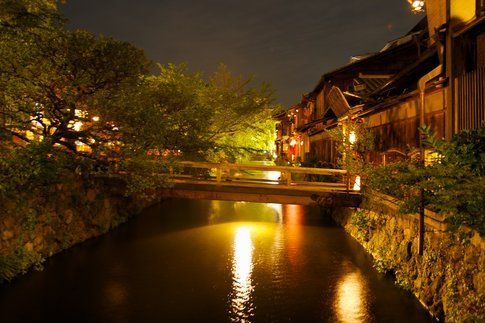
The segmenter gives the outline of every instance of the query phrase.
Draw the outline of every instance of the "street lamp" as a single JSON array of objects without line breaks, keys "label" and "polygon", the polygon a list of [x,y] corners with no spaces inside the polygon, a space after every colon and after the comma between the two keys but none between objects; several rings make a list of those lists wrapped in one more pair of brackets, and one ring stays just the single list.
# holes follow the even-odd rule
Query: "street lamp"
[{"label": "street lamp", "polygon": [[417,14],[420,13],[424,12],[425,1],[423,0],[408,0],[412,8],[412,11]]}]

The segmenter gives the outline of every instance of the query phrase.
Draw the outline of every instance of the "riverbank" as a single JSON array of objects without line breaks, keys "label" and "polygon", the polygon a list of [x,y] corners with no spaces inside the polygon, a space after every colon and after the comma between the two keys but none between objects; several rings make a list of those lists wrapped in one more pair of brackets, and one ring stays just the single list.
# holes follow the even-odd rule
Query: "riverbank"
[{"label": "riverbank", "polygon": [[143,211],[115,230],[63,252],[46,261],[44,271],[30,273],[0,287],[0,322],[74,322],[78,321],[101,322],[242,322],[366,322],[427,323],[432,321],[425,310],[413,296],[396,286],[392,280],[377,273],[372,267],[372,259],[358,243],[340,227],[328,224],[317,207],[299,205],[187,199],[168,199]]},{"label": "riverbank", "polygon": [[125,183],[119,179],[109,178],[84,178],[74,175],[70,178],[65,179],[63,183],[44,188],[42,192],[35,194],[22,193],[18,198],[2,201],[0,221],[0,281],[10,280],[20,274],[24,273],[33,267],[41,270],[44,259],[88,239],[96,237],[107,232],[155,201],[136,197],[128,197],[124,195]]},{"label": "riverbank", "polygon": [[475,230],[463,229],[453,233],[445,231],[445,225],[432,216],[426,218],[424,256],[418,256],[418,223],[416,215],[405,215],[397,213],[397,206],[381,197],[367,196],[360,209],[338,209],[333,214],[334,220],[343,227],[373,256],[375,265],[378,270],[395,276],[396,283],[413,293],[428,310],[434,316],[441,321],[479,321],[485,319],[485,258],[483,254],[485,247],[485,240]]}]

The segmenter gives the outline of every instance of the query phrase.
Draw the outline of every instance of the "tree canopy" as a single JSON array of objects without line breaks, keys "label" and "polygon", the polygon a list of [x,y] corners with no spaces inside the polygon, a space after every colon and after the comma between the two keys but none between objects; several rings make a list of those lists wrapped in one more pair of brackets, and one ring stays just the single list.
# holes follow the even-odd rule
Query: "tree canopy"
[{"label": "tree canopy", "polygon": [[114,163],[126,167],[128,161],[175,158],[206,160],[235,160],[256,152],[270,151],[272,147],[274,124],[271,118],[275,107],[272,103],[273,92],[267,84],[257,84],[252,77],[235,76],[223,65],[213,74],[206,77],[199,72],[190,72],[186,65],[158,64],[158,73],[149,73],[153,66],[142,50],[126,42],[80,30],[66,30],[64,18],[57,12],[57,0],[1,0],[0,5],[0,128],[0,152],[5,156],[19,156],[23,154],[11,154],[10,149],[24,149],[27,145],[41,142],[43,154],[66,153],[106,165]]},{"label": "tree canopy", "polygon": [[153,113],[160,113],[163,120],[166,133],[164,145],[169,148],[179,150],[188,158],[209,159],[215,160],[224,159],[235,159],[251,152],[270,150],[273,141],[274,125],[271,117],[274,110],[271,106],[271,98],[272,92],[269,86],[264,84],[259,88],[251,86],[252,78],[234,77],[223,64],[206,82],[200,73],[190,73],[185,65],[174,65],[170,64],[166,66],[159,65],[160,75],[146,77],[150,92],[149,97],[156,101],[149,105],[157,111]]}]

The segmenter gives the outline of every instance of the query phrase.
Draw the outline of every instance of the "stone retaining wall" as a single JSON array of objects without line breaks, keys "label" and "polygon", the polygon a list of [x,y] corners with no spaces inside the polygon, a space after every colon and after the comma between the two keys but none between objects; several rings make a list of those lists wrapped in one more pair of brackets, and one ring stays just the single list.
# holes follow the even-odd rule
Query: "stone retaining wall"
[{"label": "stone retaining wall", "polygon": [[92,178],[88,179],[75,176],[69,179],[65,179],[63,184],[47,187],[42,191],[35,194],[23,194],[17,198],[0,201],[0,281],[9,280],[17,275],[25,272],[33,266],[39,268],[45,258],[83,241],[103,234],[126,220],[151,202],[140,198],[126,198],[123,193],[125,184],[120,180],[104,178]]},{"label": "stone retaining wall", "polygon": [[368,196],[360,209],[338,209],[333,214],[335,221],[344,227],[374,258],[375,266],[379,271],[395,275],[396,282],[404,288],[414,293],[417,297],[437,319],[451,322],[460,321],[480,321],[485,319],[485,260],[484,253],[485,241],[477,232],[465,228],[453,233],[437,229],[437,225],[426,224],[424,256],[418,256],[418,223],[416,215],[403,215],[398,213],[395,208],[389,208],[389,203],[382,203],[382,198],[376,199]]}]

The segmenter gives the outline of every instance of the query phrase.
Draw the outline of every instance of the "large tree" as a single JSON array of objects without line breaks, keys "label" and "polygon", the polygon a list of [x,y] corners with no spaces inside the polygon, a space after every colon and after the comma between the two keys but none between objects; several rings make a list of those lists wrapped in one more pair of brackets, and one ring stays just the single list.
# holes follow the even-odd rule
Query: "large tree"
[{"label": "large tree", "polygon": [[[26,141],[39,140],[49,141],[54,145],[59,145],[76,152],[76,145],[88,145],[95,148],[120,137],[119,133],[122,126],[117,119],[118,112],[130,109],[132,95],[140,85],[140,75],[147,72],[148,62],[142,51],[127,43],[114,40],[107,37],[97,37],[85,31],[66,31],[63,27],[61,19],[54,10],[49,14],[50,7],[41,12],[35,6],[31,11],[26,4],[22,10],[12,10],[8,18],[2,19],[0,45],[0,91],[2,95],[2,104],[1,111],[3,122],[2,130]],[[23,17],[30,17],[26,23],[18,23],[26,21]],[[125,124],[132,119],[124,119]]]},{"label": "large tree", "polygon": [[[62,165],[89,161],[93,164],[113,165],[123,168],[138,177],[138,182],[158,183],[148,175],[158,173],[145,160],[154,158],[165,160],[167,156],[189,159],[232,160],[256,151],[270,150],[274,125],[271,119],[272,109],[271,100],[272,92],[267,85],[255,85],[251,77],[235,77],[223,66],[206,80],[200,73],[190,73],[184,65],[159,65],[161,73],[154,75],[148,73],[150,64],[142,51],[128,43],[78,30],[66,31],[64,18],[57,11],[57,2],[53,0],[0,0],[0,138],[0,156],[4,161],[1,169],[7,179],[16,162],[10,163],[9,159],[20,160],[26,156],[45,156],[41,163],[30,163],[41,167],[50,160],[53,154],[67,154],[80,157]],[[30,149],[39,149],[40,153],[11,153],[12,146],[20,149],[31,143]]]},{"label": "large tree", "polygon": [[167,135],[165,145],[173,149],[180,150],[186,158],[199,158],[215,160],[233,160],[255,152],[269,151],[272,147],[274,130],[274,123],[271,118],[276,107],[272,103],[272,90],[267,84],[255,85],[251,77],[233,76],[223,64],[207,81],[198,73],[190,73],[184,65],[170,65],[164,66],[160,65],[160,74],[147,79],[156,110],[162,114],[166,129],[171,135]]}]

